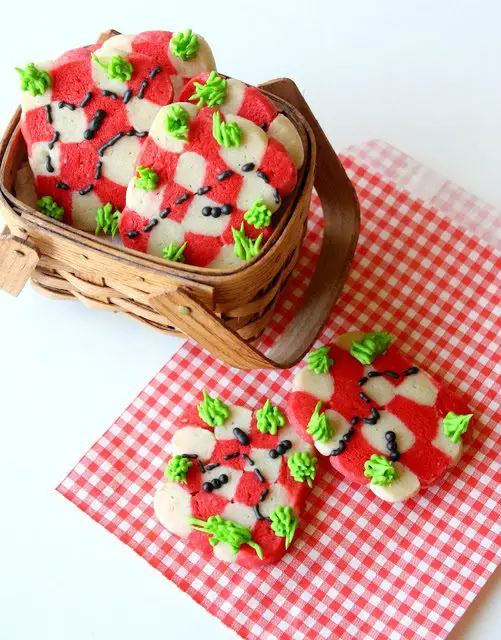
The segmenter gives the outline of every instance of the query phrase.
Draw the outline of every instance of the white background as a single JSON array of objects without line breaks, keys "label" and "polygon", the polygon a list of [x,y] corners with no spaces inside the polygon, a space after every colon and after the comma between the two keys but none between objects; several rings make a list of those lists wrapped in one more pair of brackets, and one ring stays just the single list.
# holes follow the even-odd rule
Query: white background
[{"label": "white background", "polygon": [[[175,30],[191,27],[208,38],[221,71],[254,83],[284,75],[295,79],[337,149],[375,137],[383,138],[493,204],[501,206],[500,154],[501,140],[501,1],[352,1],[276,0],[218,3],[202,0],[179,1],[151,0],[132,3],[116,0],[91,0],[81,4],[52,0],[48,3],[25,0],[21,3],[2,2],[0,49],[0,74],[3,90],[0,105],[0,125],[3,130],[17,103],[18,78],[12,67],[56,56],[66,49],[92,42],[100,31],[110,27],[129,33],[153,28]],[[1,352],[0,491],[0,640],[131,640],[156,638],[234,638],[233,634],[119,542],[56,493],[54,487],[181,343],[125,318],[87,309],[80,304],[49,301],[27,288],[17,300],[0,293]],[[492,579],[451,637],[486,640],[499,638],[501,586]]]}]

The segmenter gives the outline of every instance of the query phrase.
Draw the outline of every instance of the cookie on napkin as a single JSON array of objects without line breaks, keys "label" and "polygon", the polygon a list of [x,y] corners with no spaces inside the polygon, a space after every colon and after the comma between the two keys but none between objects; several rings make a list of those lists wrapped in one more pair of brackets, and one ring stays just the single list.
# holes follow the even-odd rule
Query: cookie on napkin
[{"label": "cookie on napkin", "polygon": [[[256,256],[272,232],[274,224],[274,213],[296,184],[297,174],[295,163],[283,145],[250,120],[207,106],[199,107],[190,103],[176,103],[159,110],[138,160],[137,174],[127,189],[126,207],[120,219],[119,229],[125,246],[172,260],[183,260],[188,264],[216,268],[237,266]],[[216,80],[212,89],[216,95],[220,86]]]},{"label": "cookie on napkin", "polygon": [[313,444],[319,453],[328,457],[332,466],[349,480],[365,484],[381,499],[391,502],[402,501],[415,495],[420,489],[436,482],[462,456],[462,435],[466,432],[472,416],[467,404],[416,365],[393,344],[391,336],[386,332],[352,333],[343,334],[335,343],[320,348],[308,355],[308,364],[295,377],[288,403],[288,417],[300,436]]},{"label": "cookie on napkin", "polygon": [[156,492],[154,503],[155,513],[162,525],[202,553],[249,568],[278,561],[292,542],[304,499],[315,478],[317,460],[312,454],[313,447],[303,441],[287,423],[281,410],[267,401],[255,412],[241,406],[226,404],[216,397],[204,392],[202,401],[196,406],[189,408],[182,417],[170,443],[171,456],[166,467],[164,481]]}]

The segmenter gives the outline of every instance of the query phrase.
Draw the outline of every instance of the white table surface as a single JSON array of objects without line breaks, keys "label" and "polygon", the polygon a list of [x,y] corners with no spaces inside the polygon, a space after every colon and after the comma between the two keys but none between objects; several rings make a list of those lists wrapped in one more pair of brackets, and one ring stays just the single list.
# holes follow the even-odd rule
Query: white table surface
[{"label": "white table surface", "polygon": [[[383,138],[494,205],[500,206],[501,85],[499,81],[501,6],[500,0],[463,2],[459,0],[384,1],[253,0],[246,3],[168,2],[149,0],[128,11],[132,4],[115,0],[89,1],[81,5],[55,0],[47,3],[24,0],[23,4],[3,3],[0,27],[0,74],[3,90],[0,105],[0,125],[3,130],[16,106],[18,78],[12,67],[55,56],[65,49],[91,42],[98,32],[112,26],[126,33],[154,28],[177,30],[191,26],[211,42],[220,70],[254,83],[283,75],[295,78],[336,148],[377,137]],[[34,293],[29,285],[17,300],[0,293],[2,412],[0,422],[0,639],[5,640],[128,640],[183,637],[225,640],[236,637],[128,549],[54,491],[54,487],[180,344],[124,317],[90,310],[79,304],[51,301]],[[501,637],[501,583],[494,576],[450,637],[488,640]]]}]

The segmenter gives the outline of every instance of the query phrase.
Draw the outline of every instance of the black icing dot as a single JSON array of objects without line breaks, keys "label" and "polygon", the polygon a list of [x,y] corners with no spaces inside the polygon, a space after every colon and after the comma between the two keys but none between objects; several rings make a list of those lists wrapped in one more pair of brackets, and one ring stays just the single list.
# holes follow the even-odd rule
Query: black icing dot
[{"label": "black icing dot", "polygon": [[285,440],[280,443],[288,450],[292,448],[292,444],[290,440]]},{"label": "black icing dot", "polygon": [[387,431],[386,433],[385,431],[385,437],[387,441],[394,441],[396,437],[396,436],[395,432],[391,431]]},{"label": "black icing dot", "polygon": [[202,215],[206,217],[210,216],[212,211],[212,209],[210,206],[206,206],[202,208]]},{"label": "black icing dot", "polygon": [[204,484],[203,482],[202,488],[205,492],[210,493],[213,489],[213,487],[211,483],[209,482],[205,482]]},{"label": "black icing dot", "polygon": [[223,485],[228,483],[229,479],[228,475],[224,474],[221,474],[219,478],[219,480],[221,483]]},{"label": "black icing dot", "polygon": [[214,478],[212,482],[212,487],[216,489],[217,489],[221,488],[222,484],[222,483],[219,478]]},{"label": "black icing dot", "polygon": [[213,218],[217,218],[220,217],[221,213],[221,208],[219,207],[213,207],[211,211],[211,214]]},{"label": "black icing dot", "polygon": [[277,451],[279,455],[283,455],[286,453],[287,449],[284,445],[283,443],[279,443],[276,448]]},{"label": "black icing dot", "polygon": [[393,461],[398,461],[400,458],[400,453],[396,452],[392,452],[390,455],[390,459]]},{"label": "black icing dot", "polygon": [[279,454],[277,450],[273,449],[272,448],[269,452],[269,457],[273,459],[274,459],[278,458]]},{"label": "black icing dot", "polygon": [[232,206],[228,204],[224,204],[221,208],[221,212],[222,214],[227,215],[231,214],[232,210]]}]

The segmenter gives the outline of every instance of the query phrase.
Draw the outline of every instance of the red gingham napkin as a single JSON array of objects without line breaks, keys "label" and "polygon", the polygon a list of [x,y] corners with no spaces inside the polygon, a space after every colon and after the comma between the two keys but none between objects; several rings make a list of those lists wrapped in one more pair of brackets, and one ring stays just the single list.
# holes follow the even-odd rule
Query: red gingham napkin
[{"label": "red gingham napkin", "polygon": [[[256,407],[266,397],[284,407],[293,371],[242,372],[226,367],[190,341],[183,346],[59,485],[58,490],[241,636],[254,639],[369,638],[445,638],[494,570],[500,560],[499,496],[500,478],[496,457],[501,445],[499,402],[499,360],[500,300],[496,280],[501,260],[486,243],[448,218],[444,193],[452,194],[448,215],[469,199],[458,187],[437,188],[417,199],[393,182],[410,158],[382,143],[350,151],[343,161],[358,191],[363,211],[363,226],[353,270],[319,343],[331,340],[335,334],[357,328],[364,330],[388,329],[415,361],[455,386],[468,397],[477,417],[474,439],[459,465],[445,476],[440,483],[401,505],[382,503],[364,488],[357,488],[326,470],[311,493],[301,529],[290,551],[278,565],[253,572],[205,560],[157,523],[152,510],[152,495],[163,474],[166,445],[179,412],[207,386],[226,399]],[[271,344],[300,299],[320,242],[321,225],[318,202],[314,199],[304,250],[263,343]],[[434,197],[442,204],[440,211],[427,205]]]}]

